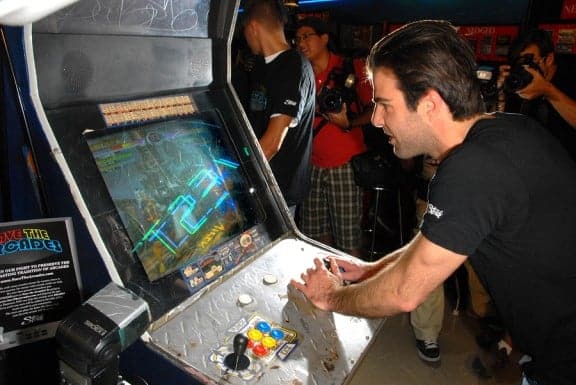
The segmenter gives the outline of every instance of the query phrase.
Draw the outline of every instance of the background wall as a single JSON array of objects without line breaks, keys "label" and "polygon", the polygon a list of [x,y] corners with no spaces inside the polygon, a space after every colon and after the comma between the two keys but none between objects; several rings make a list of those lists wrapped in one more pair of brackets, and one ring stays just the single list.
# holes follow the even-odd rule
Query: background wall
[{"label": "background wall", "polygon": [[333,1],[311,0],[300,0],[300,10],[305,12],[329,8],[334,17],[340,19],[348,24],[364,24],[381,23],[385,21],[392,23],[402,23],[424,18],[439,18],[448,20],[456,24],[527,24],[558,19],[562,5],[562,0],[486,0],[482,1],[470,0],[337,0]]}]

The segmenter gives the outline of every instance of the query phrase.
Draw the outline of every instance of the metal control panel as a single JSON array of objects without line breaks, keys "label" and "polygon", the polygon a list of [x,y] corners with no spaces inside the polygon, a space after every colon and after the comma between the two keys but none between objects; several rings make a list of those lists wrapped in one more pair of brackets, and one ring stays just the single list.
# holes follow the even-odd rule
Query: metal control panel
[{"label": "metal control panel", "polygon": [[[298,291],[288,286],[290,279],[298,277],[306,267],[312,266],[312,258],[330,255],[328,251],[296,238],[288,238],[281,241],[243,269],[211,288],[191,305],[175,315],[173,319],[151,332],[151,344],[184,367],[195,376],[208,384],[230,383],[235,384],[255,383],[260,384],[343,384],[351,378],[353,371],[381,325],[381,321],[346,316],[317,309]],[[214,359],[216,351],[224,344],[232,345],[231,336],[245,328],[254,316],[296,332],[295,346],[286,357],[273,353],[275,357],[259,357],[248,350],[252,365],[263,366],[252,376],[245,378],[233,370],[226,370]]]}]

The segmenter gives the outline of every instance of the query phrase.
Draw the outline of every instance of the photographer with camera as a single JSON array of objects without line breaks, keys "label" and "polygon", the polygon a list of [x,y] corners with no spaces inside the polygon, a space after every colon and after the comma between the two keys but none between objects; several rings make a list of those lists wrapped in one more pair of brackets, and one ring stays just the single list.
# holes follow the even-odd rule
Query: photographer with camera
[{"label": "photographer with camera", "polygon": [[498,80],[498,87],[500,91],[498,106],[499,111],[504,111],[506,107],[505,102],[511,102],[516,95],[521,99],[520,112],[534,118],[544,125],[554,136],[558,138],[570,154],[572,158],[576,160],[576,66],[568,62],[568,57],[554,54],[554,46],[549,32],[540,29],[536,29],[523,34],[512,44],[509,55],[509,64],[500,66],[500,72]]},{"label": "photographer with camera", "polygon": [[361,126],[369,123],[372,111],[372,89],[365,75],[364,60],[352,60],[338,56],[329,50],[329,31],[327,26],[320,18],[310,17],[298,21],[294,42],[301,53],[310,60],[314,72],[317,92],[316,103],[316,114],[313,125],[312,166],[311,190],[302,207],[300,222],[302,232],[312,238],[356,256],[360,256],[361,243],[362,189],[356,185],[350,160],[354,156],[366,150]]}]

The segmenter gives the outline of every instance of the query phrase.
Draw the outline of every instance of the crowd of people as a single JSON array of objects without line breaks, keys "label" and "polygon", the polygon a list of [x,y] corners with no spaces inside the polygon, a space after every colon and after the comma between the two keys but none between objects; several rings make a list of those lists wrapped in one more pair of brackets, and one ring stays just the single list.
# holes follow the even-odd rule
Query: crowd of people
[{"label": "crowd of people", "polygon": [[[576,384],[576,302],[571,297],[576,288],[576,227],[569,225],[576,212],[576,70],[556,55],[548,32],[539,30],[522,35],[510,48],[509,64],[500,66],[498,112],[486,111],[473,50],[449,22],[432,20],[412,22],[380,39],[372,48],[366,60],[349,59],[331,50],[329,27],[319,18],[304,18],[296,23],[292,45],[285,34],[286,16],[278,0],[246,0],[242,20],[244,38],[257,63],[243,84],[234,79],[246,112],[285,199],[303,234],[350,254],[350,258],[331,257],[329,269],[320,258],[290,283],[320,309],[364,317],[383,317],[409,311],[418,353],[423,360],[434,362],[440,359],[438,339],[444,312],[444,282],[462,266],[466,266],[472,281],[471,292],[488,298],[504,328],[503,346],[522,352],[522,385]],[[414,199],[420,223],[410,242],[372,262],[363,259],[362,241],[363,191],[355,182],[351,158],[366,151],[363,126],[379,127],[387,137],[396,158],[421,161],[419,184],[415,184]],[[509,86],[518,62],[533,79],[516,90]]]}]

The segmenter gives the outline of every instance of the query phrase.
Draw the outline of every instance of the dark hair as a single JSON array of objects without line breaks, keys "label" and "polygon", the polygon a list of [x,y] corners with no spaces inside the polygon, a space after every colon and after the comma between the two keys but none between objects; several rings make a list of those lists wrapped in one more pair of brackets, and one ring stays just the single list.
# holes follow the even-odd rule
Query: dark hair
[{"label": "dark hair", "polygon": [[539,49],[541,57],[544,57],[553,52],[554,52],[554,46],[550,32],[542,29],[533,29],[519,36],[512,44],[508,55],[510,62],[515,63],[519,58],[521,52],[531,45],[536,45]]},{"label": "dark hair", "polygon": [[317,17],[311,16],[299,20],[296,24],[296,30],[303,27],[308,27],[314,30],[315,33],[319,35],[327,34],[329,37],[327,45],[327,49],[332,52],[339,52],[338,48],[336,45],[329,27],[323,20]]},{"label": "dark hair", "polygon": [[307,17],[300,20],[296,23],[296,29],[303,27],[308,27],[312,29],[319,35],[326,34],[330,33],[329,29],[326,23],[321,19],[317,17]]},{"label": "dark hair", "polygon": [[287,21],[287,16],[285,8],[282,1],[278,0],[246,0],[244,3],[242,20],[243,26],[250,20],[257,20],[262,23],[277,27],[282,27]]},{"label": "dark hair", "polygon": [[440,20],[423,20],[408,24],[384,37],[373,46],[367,60],[367,70],[371,74],[380,67],[391,69],[397,78],[399,89],[403,92],[408,108],[415,110],[420,99],[428,90],[433,89],[439,93],[448,106],[454,119],[461,121],[480,113],[485,112],[485,105],[481,93],[480,82],[477,77],[477,65],[473,51],[469,43],[461,37],[449,22]]}]

